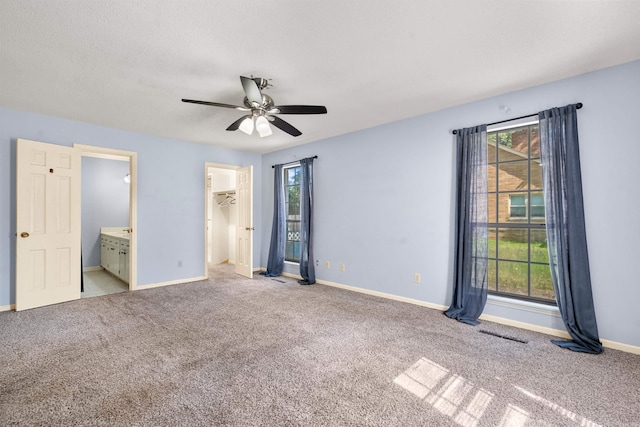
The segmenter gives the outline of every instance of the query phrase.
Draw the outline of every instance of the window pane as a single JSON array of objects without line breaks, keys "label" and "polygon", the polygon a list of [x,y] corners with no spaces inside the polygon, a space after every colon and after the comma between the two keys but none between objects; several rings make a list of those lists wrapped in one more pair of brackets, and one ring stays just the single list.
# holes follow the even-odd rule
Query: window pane
[{"label": "window pane", "polygon": [[542,207],[536,206],[532,206],[530,210],[531,215],[532,219],[543,219],[545,216],[545,210],[543,205]]},{"label": "window pane", "polygon": [[287,177],[286,179],[287,185],[294,185],[298,184],[299,186],[300,178],[300,167],[294,167],[292,168],[288,168],[286,169]]},{"label": "window pane", "polygon": [[285,247],[285,260],[289,261],[298,262],[300,261],[300,243],[298,242],[287,241]]},{"label": "window pane", "polygon": [[503,292],[521,295],[528,295],[528,263],[516,262],[498,261],[498,291]]},{"label": "window pane", "polygon": [[530,232],[530,240],[531,262],[541,262],[548,263],[549,261],[548,249],[547,245],[546,230],[542,229],[532,229]]},{"label": "window pane", "polygon": [[[512,135],[515,130],[509,129],[510,130],[505,130],[497,132],[496,140],[499,148],[512,148]],[[499,150],[498,157],[500,159],[502,155],[502,150]]]},{"label": "window pane", "polygon": [[509,199],[509,195],[505,193],[500,193],[497,195],[498,201],[497,222],[508,222],[510,215],[509,210],[509,206],[510,202]]},{"label": "window pane", "polygon": [[488,249],[488,257],[491,258],[496,258],[496,243],[497,245],[496,236],[496,229],[494,228],[489,228],[488,230],[489,234]]},{"label": "window pane", "polygon": [[492,193],[488,194],[488,204],[487,208],[488,212],[488,221],[489,223],[493,223],[497,222],[496,211],[496,195],[495,193]]},{"label": "window pane", "polygon": [[529,149],[529,126],[525,126],[527,127],[516,128],[511,131],[511,150],[521,154],[526,158],[528,157]]},{"label": "window pane", "polygon": [[549,264],[531,264],[531,296],[541,298],[552,300],[555,300],[555,298]]},{"label": "window pane", "polygon": [[299,223],[293,223],[295,224],[288,223],[287,226],[288,230],[287,231],[286,248],[285,259],[291,261],[299,261],[300,257],[299,246]]},{"label": "window pane", "polygon": [[497,291],[496,282],[496,261],[492,260],[488,260],[488,290],[493,291]]},{"label": "window pane", "polygon": [[294,203],[292,202],[288,204],[288,208],[287,212],[288,216],[292,219],[298,219],[300,214],[300,207],[299,203]]},{"label": "window pane", "polygon": [[545,215],[544,198],[543,193],[532,193],[530,197],[530,210],[531,222],[538,223],[545,223]]},{"label": "window pane", "polygon": [[488,187],[487,188],[489,192],[496,192],[496,165],[494,164],[489,164],[487,167],[487,175],[488,179],[487,183]]},{"label": "window pane", "polygon": [[528,261],[528,229],[519,229],[501,228],[498,232],[498,258],[502,259]]},{"label": "window pane", "polygon": [[540,191],[543,189],[542,174],[542,168],[541,164],[539,160],[531,160],[530,182],[531,190],[536,190]]},{"label": "window pane", "polygon": [[528,160],[523,161],[517,161],[506,163],[499,163],[498,168],[499,174],[498,191],[528,190]]},{"label": "window pane", "polygon": [[531,196],[531,205],[532,207],[537,206],[544,206],[544,198],[542,193],[532,193]]},{"label": "window pane", "polygon": [[495,144],[496,140],[496,134],[494,133],[492,134],[488,134],[487,137],[489,143],[488,148],[487,154],[488,158],[488,163],[495,163],[496,161],[496,147],[491,144]]},{"label": "window pane", "polygon": [[540,151],[540,145],[539,126],[538,124],[534,125],[530,126],[530,139],[531,137],[530,146],[530,158],[541,158]]}]

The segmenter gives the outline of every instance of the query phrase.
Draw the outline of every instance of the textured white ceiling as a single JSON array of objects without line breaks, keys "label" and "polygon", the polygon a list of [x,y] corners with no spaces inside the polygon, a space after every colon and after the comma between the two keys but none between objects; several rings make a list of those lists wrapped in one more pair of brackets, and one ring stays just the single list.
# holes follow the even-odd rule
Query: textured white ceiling
[{"label": "textured white ceiling", "polygon": [[[346,133],[630,61],[640,59],[640,1],[414,0],[245,0],[241,1],[199,0],[0,0],[0,106],[156,135],[262,153]],[[244,113],[235,110],[181,103],[181,97],[241,105],[243,96],[239,75],[269,78],[274,86],[266,91],[279,104],[326,105],[328,115],[281,116],[304,133],[297,139],[276,129],[269,138],[224,130]]]}]

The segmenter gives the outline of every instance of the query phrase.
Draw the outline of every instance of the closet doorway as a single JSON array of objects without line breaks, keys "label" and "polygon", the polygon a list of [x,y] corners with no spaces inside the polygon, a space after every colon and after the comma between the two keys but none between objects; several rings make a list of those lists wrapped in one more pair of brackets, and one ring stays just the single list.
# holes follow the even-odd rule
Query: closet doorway
[{"label": "closet doorway", "polygon": [[208,201],[209,206],[208,213],[208,257],[207,262],[210,266],[225,263],[236,264],[236,250],[235,246],[236,240],[237,210],[236,177],[236,169],[225,169],[211,166],[208,171],[207,186],[209,190]]},{"label": "closet doorway", "polygon": [[207,268],[204,275],[208,277],[208,267],[227,263],[234,265],[236,273],[249,277],[253,275],[252,256],[253,247],[252,242],[253,227],[252,222],[252,166],[241,168],[235,166],[206,163],[205,168],[206,189],[205,194],[205,260]]}]

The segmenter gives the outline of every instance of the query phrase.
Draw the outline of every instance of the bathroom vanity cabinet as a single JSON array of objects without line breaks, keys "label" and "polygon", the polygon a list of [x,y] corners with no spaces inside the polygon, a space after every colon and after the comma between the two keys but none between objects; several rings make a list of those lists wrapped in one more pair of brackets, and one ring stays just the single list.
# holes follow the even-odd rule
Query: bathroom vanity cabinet
[{"label": "bathroom vanity cabinet", "polygon": [[103,228],[101,231],[101,266],[107,271],[126,283],[129,283],[129,249],[130,243],[128,229],[107,230]]}]

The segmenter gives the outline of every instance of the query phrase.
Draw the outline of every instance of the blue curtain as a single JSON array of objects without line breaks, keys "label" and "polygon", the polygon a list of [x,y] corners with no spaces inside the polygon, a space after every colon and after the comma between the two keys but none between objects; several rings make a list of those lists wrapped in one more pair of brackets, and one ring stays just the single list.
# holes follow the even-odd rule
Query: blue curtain
[{"label": "blue curtain", "polygon": [[313,232],[312,234],[313,225],[313,158],[307,158],[300,161],[301,171],[300,198],[300,210],[301,214],[300,233],[301,256],[300,263],[300,274],[302,278],[299,283],[303,285],[315,284],[315,272],[313,258]]},{"label": "blue curtain", "polygon": [[539,113],[541,149],[541,161],[543,169],[543,180],[548,248],[551,272],[557,304],[571,340],[551,340],[558,346],[576,351],[590,353],[601,353],[603,349],[599,339],[593,302],[590,275],[585,227],[577,126],[576,105],[570,105],[562,108],[555,108]]},{"label": "blue curtain", "polygon": [[476,325],[486,303],[488,283],[488,265],[487,164],[487,125],[481,125],[476,127],[457,130],[456,156],[457,170],[457,193],[455,223],[454,286],[451,306],[444,314],[461,322]]},{"label": "blue curtain", "polygon": [[267,268],[265,275],[269,277],[281,276],[284,267],[285,249],[285,204],[283,180],[283,165],[274,165],[274,211],[271,237]]}]

